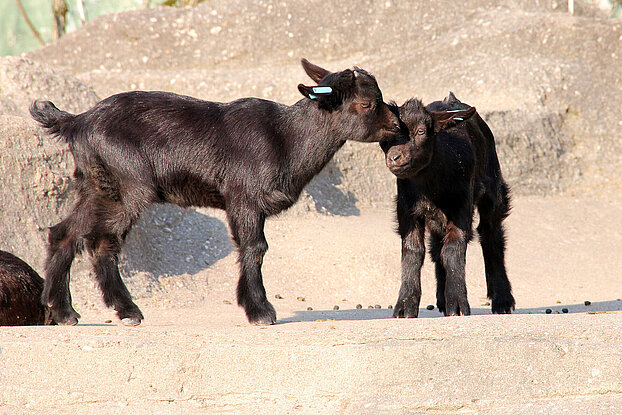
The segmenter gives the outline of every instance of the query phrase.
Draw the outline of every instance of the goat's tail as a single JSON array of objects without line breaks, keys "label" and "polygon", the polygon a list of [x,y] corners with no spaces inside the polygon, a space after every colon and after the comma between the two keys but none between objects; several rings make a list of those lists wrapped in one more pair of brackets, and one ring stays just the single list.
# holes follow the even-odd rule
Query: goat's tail
[{"label": "goat's tail", "polygon": [[32,118],[38,122],[43,127],[47,130],[49,134],[59,137],[68,142],[69,138],[61,135],[61,125],[75,117],[76,116],[57,108],[51,101],[35,100],[31,105],[29,109]]}]

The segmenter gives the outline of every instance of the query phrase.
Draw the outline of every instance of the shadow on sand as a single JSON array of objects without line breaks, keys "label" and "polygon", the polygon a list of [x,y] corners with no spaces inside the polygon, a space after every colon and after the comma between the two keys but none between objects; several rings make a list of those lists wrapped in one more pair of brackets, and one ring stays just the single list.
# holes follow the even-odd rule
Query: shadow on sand
[{"label": "shadow on sand", "polygon": [[168,275],[195,274],[227,256],[233,249],[228,230],[227,225],[219,219],[192,209],[183,209],[171,204],[152,205],[143,215],[128,236],[127,241],[123,249],[122,270],[127,274],[138,272],[146,272],[156,275]]},{"label": "shadow on sand", "polygon": [[[295,311],[294,316],[279,319],[277,323],[278,324],[324,320],[349,321],[388,319],[392,318],[393,309],[345,309],[343,310],[325,310]],[[595,302],[588,306],[584,304],[571,304],[567,305],[557,304],[553,306],[548,306],[533,308],[517,308],[513,313],[522,315],[527,314],[540,314],[547,315],[546,310],[550,308],[552,314],[565,314],[562,310],[567,309],[569,314],[573,314],[584,313],[593,314],[622,311],[622,300],[613,300],[611,301]],[[437,309],[429,310],[425,308],[420,308],[419,313],[419,318],[438,318],[443,316]],[[490,308],[471,308],[472,315],[492,315]]]}]

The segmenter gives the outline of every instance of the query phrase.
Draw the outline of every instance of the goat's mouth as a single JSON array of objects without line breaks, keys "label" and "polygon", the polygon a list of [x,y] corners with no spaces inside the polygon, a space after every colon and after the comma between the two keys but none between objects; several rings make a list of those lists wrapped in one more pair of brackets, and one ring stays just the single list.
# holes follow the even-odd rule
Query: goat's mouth
[{"label": "goat's mouth", "polygon": [[389,164],[387,162],[387,166],[393,175],[394,174],[398,178],[405,178],[409,177],[413,175],[413,170],[412,166],[410,162],[399,164],[393,164],[395,163]]},{"label": "goat's mouth", "polygon": [[396,122],[383,127],[382,130],[386,134],[392,136],[394,136],[400,132],[401,130],[399,123]]}]

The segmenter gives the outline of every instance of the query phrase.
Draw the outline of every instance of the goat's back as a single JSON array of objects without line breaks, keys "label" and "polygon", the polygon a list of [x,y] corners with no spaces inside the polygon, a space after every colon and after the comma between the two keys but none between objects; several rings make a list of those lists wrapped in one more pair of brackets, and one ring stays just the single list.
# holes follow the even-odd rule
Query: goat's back
[{"label": "goat's back", "polygon": [[44,280],[26,263],[17,257],[5,251],[0,251],[0,326],[31,325],[36,325],[45,324],[45,307],[40,303],[40,299],[44,284]]},{"label": "goat's back", "polygon": [[[492,174],[500,169],[495,147],[494,135],[487,124],[476,111],[471,118],[444,132],[439,135],[439,139],[443,139],[443,135],[452,135],[459,136],[470,141],[473,146],[475,159],[474,174],[476,178],[481,177],[487,174]],[[425,107],[429,111],[442,111],[465,110],[471,107],[468,104],[461,102],[451,91],[448,96],[442,101],[436,101],[429,104]]]},{"label": "goat's back", "polygon": [[108,167],[122,175],[125,171],[148,176],[183,170],[187,175],[195,177],[213,177],[235,158],[238,168],[245,168],[251,171],[261,167],[259,163],[277,162],[279,154],[287,146],[281,140],[276,121],[280,118],[285,106],[271,101],[255,98],[246,98],[226,103],[212,102],[167,92],[132,91],[111,96],[101,101],[89,110],[79,115],[64,118],[58,128],[58,135],[69,143],[79,168],[87,170],[90,164],[105,161]]}]

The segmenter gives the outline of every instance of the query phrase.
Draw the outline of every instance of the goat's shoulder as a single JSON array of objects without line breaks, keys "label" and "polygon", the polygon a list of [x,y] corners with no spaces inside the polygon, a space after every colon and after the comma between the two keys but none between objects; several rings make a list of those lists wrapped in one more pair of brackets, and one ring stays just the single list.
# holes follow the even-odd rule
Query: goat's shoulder
[{"label": "goat's shoulder", "polygon": [[222,109],[225,120],[233,120],[239,122],[244,122],[250,119],[263,122],[272,122],[280,117],[286,110],[287,106],[276,102],[260,98],[250,97],[242,98],[223,104]]},{"label": "goat's shoulder", "polygon": [[274,101],[256,97],[243,97],[245,98],[240,98],[225,104],[225,108],[228,110],[257,110],[272,111],[283,110],[288,106]]}]

